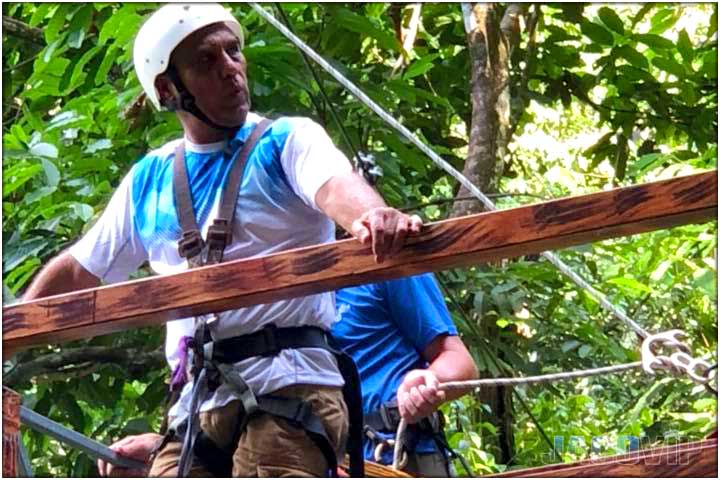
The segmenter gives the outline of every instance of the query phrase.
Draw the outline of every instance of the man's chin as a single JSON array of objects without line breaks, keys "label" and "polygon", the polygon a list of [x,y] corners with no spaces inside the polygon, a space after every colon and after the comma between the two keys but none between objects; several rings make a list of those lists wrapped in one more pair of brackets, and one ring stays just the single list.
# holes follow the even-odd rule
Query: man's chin
[{"label": "man's chin", "polygon": [[249,106],[244,108],[240,109],[232,115],[228,115],[220,121],[214,121],[219,125],[227,128],[242,127],[246,121],[249,111]]}]

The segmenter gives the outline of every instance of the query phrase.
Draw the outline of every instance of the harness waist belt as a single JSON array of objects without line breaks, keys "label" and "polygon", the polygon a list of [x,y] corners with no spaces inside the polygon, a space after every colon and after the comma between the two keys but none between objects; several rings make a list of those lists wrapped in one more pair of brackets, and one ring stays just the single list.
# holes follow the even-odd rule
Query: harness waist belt
[{"label": "harness waist belt", "polygon": [[[396,402],[393,401],[383,405],[382,407],[374,411],[364,414],[363,420],[365,426],[377,431],[394,432],[397,430],[401,417]],[[428,417],[424,418],[414,425],[409,425],[408,428],[415,429],[431,433],[440,432],[442,428],[438,412],[434,412]]]},{"label": "harness waist belt", "polygon": [[[326,332],[321,327],[309,326],[278,328],[272,324],[258,331],[250,334],[214,341],[212,359],[220,363],[236,363],[255,356],[275,356],[283,349],[318,348],[329,349],[329,345]],[[206,343],[211,341],[206,335]]]}]

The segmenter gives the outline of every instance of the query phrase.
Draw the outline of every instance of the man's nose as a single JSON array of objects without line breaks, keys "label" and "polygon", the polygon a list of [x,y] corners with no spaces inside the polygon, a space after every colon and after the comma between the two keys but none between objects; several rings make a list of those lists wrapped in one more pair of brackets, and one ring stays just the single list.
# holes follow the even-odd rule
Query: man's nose
[{"label": "man's nose", "polygon": [[233,76],[240,73],[242,67],[242,63],[228,54],[228,53],[223,51],[222,55],[221,64],[221,73],[225,76]]}]

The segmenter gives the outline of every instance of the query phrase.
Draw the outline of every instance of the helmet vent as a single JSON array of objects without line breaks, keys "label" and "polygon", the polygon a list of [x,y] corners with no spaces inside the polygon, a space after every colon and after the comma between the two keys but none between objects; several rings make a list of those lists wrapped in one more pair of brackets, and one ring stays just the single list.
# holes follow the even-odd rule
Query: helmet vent
[{"label": "helmet vent", "polygon": [[181,19],[179,21],[180,24],[184,23],[184,21],[185,20]]}]

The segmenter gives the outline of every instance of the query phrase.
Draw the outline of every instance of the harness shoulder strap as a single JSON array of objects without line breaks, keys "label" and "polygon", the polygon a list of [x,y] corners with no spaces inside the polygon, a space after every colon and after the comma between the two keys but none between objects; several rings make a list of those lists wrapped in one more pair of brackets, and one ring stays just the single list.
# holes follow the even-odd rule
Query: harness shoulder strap
[{"label": "harness shoulder strap", "polygon": [[[239,190],[247,160],[257,142],[272,123],[270,119],[263,119],[255,128],[241,149],[236,153],[231,161],[232,165],[227,181],[222,191],[218,217],[209,228],[206,242],[202,239],[194,210],[185,159],[184,142],[180,142],[175,151],[173,167],[173,188],[179,223],[182,230],[182,237],[178,244],[178,252],[182,258],[187,258],[192,266],[216,263],[222,261],[224,249],[232,241],[232,229]],[[204,260],[200,256],[207,246],[207,255]]]}]

